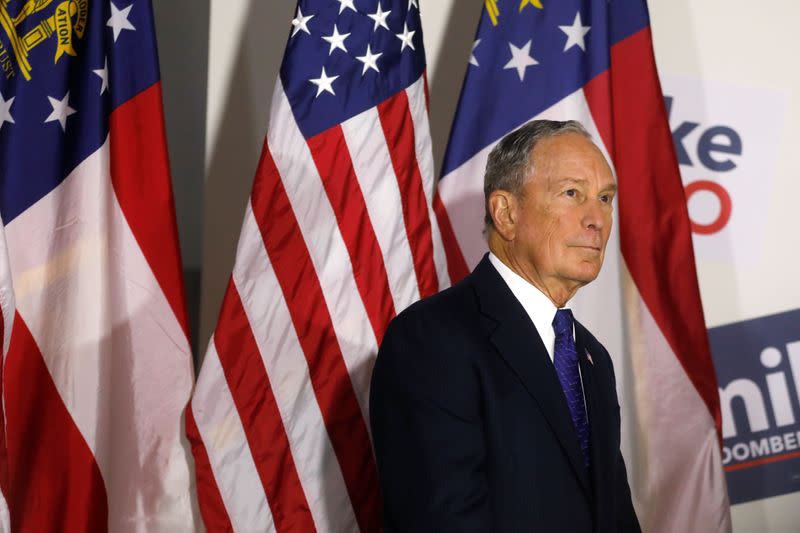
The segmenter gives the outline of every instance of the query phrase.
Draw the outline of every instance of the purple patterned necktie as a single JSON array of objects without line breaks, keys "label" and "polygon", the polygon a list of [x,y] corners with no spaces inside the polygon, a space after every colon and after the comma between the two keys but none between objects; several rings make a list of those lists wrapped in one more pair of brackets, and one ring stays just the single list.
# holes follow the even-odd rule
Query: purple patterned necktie
[{"label": "purple patterned necktie", "polygon": [[573,336],[573,317],[570,309],[558,309],[553,322],[555,334],[554,365],[565,396],[583,456],[585,467],[589,467],[589,429],[579,369],[579,360]]}]

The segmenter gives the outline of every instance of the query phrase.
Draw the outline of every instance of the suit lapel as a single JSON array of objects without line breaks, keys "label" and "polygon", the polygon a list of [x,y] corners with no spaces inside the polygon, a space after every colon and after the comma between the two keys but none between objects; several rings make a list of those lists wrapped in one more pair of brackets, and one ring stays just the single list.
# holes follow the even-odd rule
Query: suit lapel
[{"label": "suit lapel", "polygon": [[472,280],[478,296],[482,314],[491,319],[488,324],[490,341],[518,377],[527,391],[534,399],[561,445],[576,475],[587,494],[591,494],[590,482],[568,408],[552,362],[542,341],[521,305],[485,256],[472,275]]}]

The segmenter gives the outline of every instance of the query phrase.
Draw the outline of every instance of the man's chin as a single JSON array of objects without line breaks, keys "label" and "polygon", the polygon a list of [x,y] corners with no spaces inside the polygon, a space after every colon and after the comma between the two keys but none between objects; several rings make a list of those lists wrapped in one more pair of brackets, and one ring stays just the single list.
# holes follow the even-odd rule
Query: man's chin
[{"label": "man's chin", "polygon": [[602,264],[584,262],[575,272],[572,273],[571,279],[580,284],[585,285],[595,280],[599,275]]}]

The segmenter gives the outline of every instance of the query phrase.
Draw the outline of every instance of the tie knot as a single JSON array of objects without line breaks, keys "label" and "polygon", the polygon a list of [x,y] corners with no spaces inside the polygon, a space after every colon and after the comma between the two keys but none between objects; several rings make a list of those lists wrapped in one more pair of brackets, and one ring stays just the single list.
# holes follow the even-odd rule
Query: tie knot
[{"label": "tie knot", "polygon": [[563,335],[569,335],[571,338],[573,326],[573,316],[570,309],[558,309],[552,323],[557,338]]}]

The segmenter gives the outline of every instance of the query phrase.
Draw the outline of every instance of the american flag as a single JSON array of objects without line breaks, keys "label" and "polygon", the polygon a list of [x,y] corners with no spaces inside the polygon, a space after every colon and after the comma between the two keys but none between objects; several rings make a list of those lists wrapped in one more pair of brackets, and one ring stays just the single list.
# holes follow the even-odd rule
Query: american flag
[{"label": "american flag", "polygon": [[600,278],[580,291],[574,303],[577,317],[598,335],[614,357],[623,421],[623,446],[639,518],[645,531],[725,531],[731,526],[720,452],[720,411],[716,380],[708,345],[695,269],[688,215],[653,55],[647,7],[644,0],[486,0],[473,48],[445,160],[439,192],[459,245],[448,248],[448,258],[462,253],[468,267],[475,265],[487,248],[481,235],[483,202],[482,176],[488,154],[502,136],[532,118],[582,120],[615,165],[619,190],[615,225]]},{"label": "american flag", "polygon": [[0,247],[0,265],[9,264],[13,294],[0,266],[0,298],[6,332],[12,335],[2,368],[4,426],[0,443],[0,482],[9,510],[12,531],[193,531],[196,527],[190,493],[189,449],[182,444],[182,415],[190,396],[193,374],[161,103],[161,89],[150,0],[0,1],[0,208],[7,247]]},{"label": "american flag", "polygon": [[291,23],[287,47],[273,96],[269,129],[243,222],[235,264],[215,331],[209,344],[186,423],[196,462],[198,495],[205,525],[209,531],[378,531],[380,527],[380,498],[368,424],[368,387],[377,348],[392,317],[420,297],[428,296],[449,285],[450,275],[433,206],[435,186],[426,102],[425,63],[418,0],[301,0]]}]

